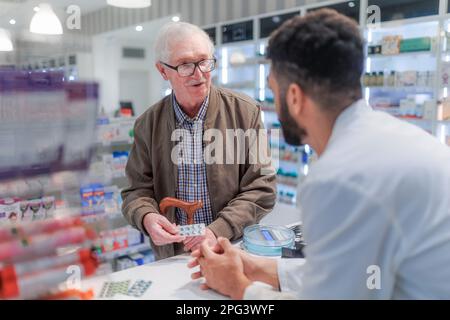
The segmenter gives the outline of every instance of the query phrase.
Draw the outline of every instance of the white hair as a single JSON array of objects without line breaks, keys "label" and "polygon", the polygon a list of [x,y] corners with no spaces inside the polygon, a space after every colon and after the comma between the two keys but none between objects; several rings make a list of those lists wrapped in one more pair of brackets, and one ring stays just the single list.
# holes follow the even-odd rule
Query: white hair
[{"label": "white hair", "polygon": [[188,39],[194,35],[197,35],[203,38],[210,48],[211,57],[215,52],[214,45],[209,36],[206,32],[197,26],[189,23],[183,22],[171,22],[164,25],[159,32],[156,38],[155,45],[154,44],[155,60],[157,62],[162,61],[167,62],[171,55],[171,45],[179,41],[189,41]]}]

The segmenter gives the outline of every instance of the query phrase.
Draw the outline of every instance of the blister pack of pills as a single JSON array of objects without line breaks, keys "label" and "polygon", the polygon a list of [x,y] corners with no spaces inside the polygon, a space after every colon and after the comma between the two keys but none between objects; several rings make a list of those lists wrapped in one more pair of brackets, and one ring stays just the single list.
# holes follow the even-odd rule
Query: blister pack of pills
[{"label": "blister pack of pills", "polygon": [[143,296],[143,295],[150,286],[152,283],[152,281],[138,280],[133,285],[129,290],[128,293],[129,296],[132,296],[138,298]]},{"label": "blister pack of pills", "polygon": [[204,223],[199,224],[187,225],[179,226],[180,234],[182,236],[190,237],[195,236],[201,236],[205,234],[205,227],[206,227]]}]

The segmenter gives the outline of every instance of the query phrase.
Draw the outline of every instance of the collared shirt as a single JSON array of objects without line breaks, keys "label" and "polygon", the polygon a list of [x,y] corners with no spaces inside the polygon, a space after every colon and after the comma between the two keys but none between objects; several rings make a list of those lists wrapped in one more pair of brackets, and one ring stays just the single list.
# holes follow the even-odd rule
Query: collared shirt
[{"label": "collared shirt", "polygon": [[[203,126],[209,102],[209,97],[206,98],[195,118],[191,118],[185,114],[177,102],[174,93],[172,96],[172,102],[175,113],[177,129],[181,129],[185,130],[180,140],[182,156],[184,161],[178,165],[178,183],[176,193],[176,197],[181,200],[191,202],[198,200],[203,201],[203,207],[196,212],[194,216],[194,222],[209,225],[213,220],[213,216],[207,182],[206,165],[204,161],[203,153],[205,146],[203,140]],[[187,225],[187,214],[177,207],[176,212],[177,220],[180,225]]]},{"label": "collared shirt", "polygon": [[[278,259],[278,273],[280,286],[285,295],[288,291],[299,299],[448,299],[450,295],[450,199],[450,150],[435,138],[421,129],[382,112],[372,110],[362,99],[343,111],[337,119],[327,146],[320,158],[311,168],[310,173],[299,191],[299,201],[302,217],[306,261]],[[252,287],[246,293],[245,298],[276,299],[281,294],[269,289]]]}]

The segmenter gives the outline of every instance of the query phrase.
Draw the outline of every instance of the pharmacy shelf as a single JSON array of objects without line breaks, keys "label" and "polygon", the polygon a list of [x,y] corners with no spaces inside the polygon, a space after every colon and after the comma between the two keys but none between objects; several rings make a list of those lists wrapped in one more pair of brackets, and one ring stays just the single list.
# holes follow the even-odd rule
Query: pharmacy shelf
[{"label": "pharmacy shelf", "polygon": [[276,109],[273,107],[262,106],[261,109],[262,111],[267,112],[276,113]]},{"label": "pharmacy shelf", "polygon": [[281,182],[277,182],[277,185],[288,187],[294,190],[296,190],[297,186],[298,188],[298,182],[297,184],[293,183],[287,183]]},{"label": "pharmacy shelf", "polygon": [[415,92],[434,92],[434,88],[432,87],[412,86],[403,86],[399,87],[387,86],[366,86],[365,89],[367,89],[375,91],[376,90],[389,92],[387,91],[396,91]]},{"label": "pharmacy shelf", "polygon": [[126,221],[123,215],[119,210],[118,212],[112,213],[105,213],[105,212],[94,214],[89,214],[83,215],[81,216],[82,220],[88,223],[95,222],[106,219],[109,220],[122,220]]},{"label": "pharmacy shelf", "polygon": [[259,57],[255,58],[248,59],[244,62],[240,63],[230,63],[229,66],[230,67],[252,66],[264,64],[265,65],[270,63],[270,60],[266,59],[263,57]]},{"label": "pharmacy shelf", "polygon": [[415,52],[408,52],[390,55],[375,54],[367,55],[367,58],[376,59],[381,59],[410,58],[425,57],[432,58],[436,58],[436,52],[432,51],[419,51]]},{"label": "pharmacy shelf", "polygon": [[226,84],[222,84],[221,86],[229,89],[255,89],[255,85],[253,81],[245,81],[243,82],[230,82]]},{"label": "pharmacy shelf", "polygon": [[279,162],[284,164],[293,165],[291,166],[296,166],[300,165],[300,161],[298,160],[295,161],[293,160],[280,159],[282,158],[278,159]]},{"label": "pharmacy shelf", "polygon": [[134,140],[135,139],[128,139],[130,140],[125,140],[107,141],[96,141],[96,146],[102,146],[106,147],[115,146],[128,146],[133,144]]},{"label": "pharmacy shelf", "polygon": [[121,257],[123,256],[141,252],[142,251],[151,249],[150,243],[146,242],[140,244],[117,250],[116,250],[109,252],[98,254],[99,259],[103,261],[106,261]]}]

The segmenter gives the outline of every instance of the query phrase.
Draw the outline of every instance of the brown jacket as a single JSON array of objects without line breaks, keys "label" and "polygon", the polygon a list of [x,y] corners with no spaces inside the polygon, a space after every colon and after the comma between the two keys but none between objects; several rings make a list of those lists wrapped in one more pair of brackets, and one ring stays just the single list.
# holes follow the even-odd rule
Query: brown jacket
[{"label": "brown jacket", "polygon": [[[143,226],[143,218],[149,212],[159,213],[158,203],[165,197],[175,197],[177,186],[177,166],[171,160],[171,153],[176,142],[171,141],[171,135],[175,128],[175,116],[170,95],[150,108],[135,121],[135,137],[126,168],[129,185],[122,193],[123,201],[122,211],[128,222],[134,227],[148,235]],[[215,164],[207,165],[207,182],[214,218],[213,223],[208,226],[216,236],[221,236],[233,240],[241,238],[245,227],[259,222],[274,207],[276,196],[275,171],[268,175],[261,175],[260,168],[271,168],[267,165],[251,164],[248,160],[248,145],[246,145],[246,164]],[[263,129],[260,109],[253,100],[245,96],[212,86],[210,91],[209,104],[204,125],[204,131],[212,128],[219,129],[225,138],[225,129]],[[182,244],[174,244],[158,246],[151,242],[156,258],[161,259],[182,253]],[[170,222],[175,222],[175,208],[170,208],[166,216]]]}]

